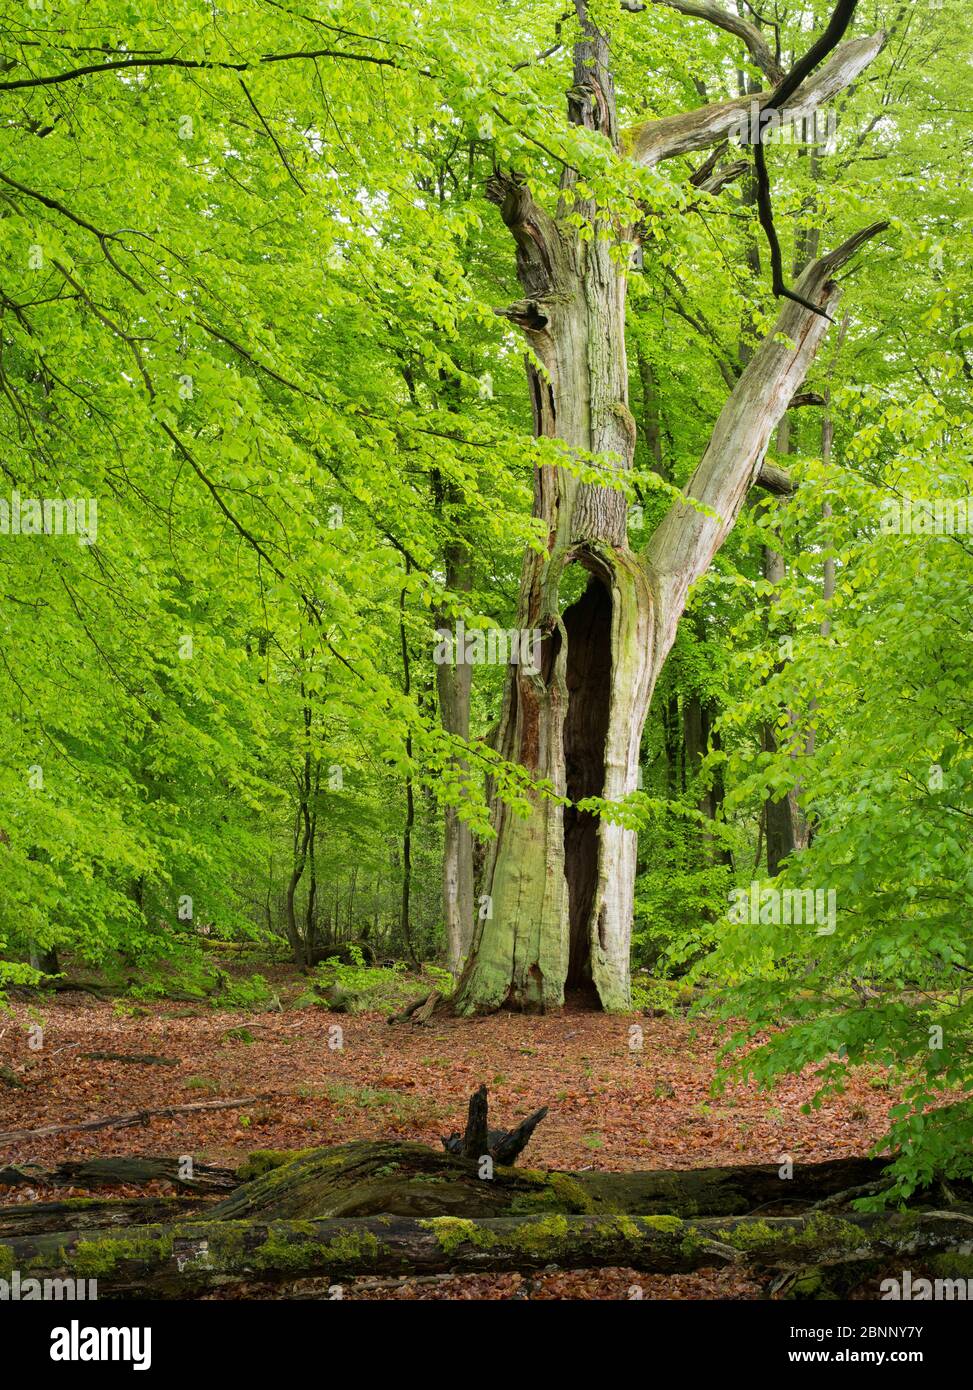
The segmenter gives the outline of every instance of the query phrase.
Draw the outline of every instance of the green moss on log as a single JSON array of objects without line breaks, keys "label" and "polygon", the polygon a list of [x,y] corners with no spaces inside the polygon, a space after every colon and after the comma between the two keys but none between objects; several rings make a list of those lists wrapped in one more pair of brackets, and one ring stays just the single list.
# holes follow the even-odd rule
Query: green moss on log
[{"label": "green moss on log", "polygon": [[245,1161],[237,1170],[236,1175],[242,1183],[258,1178],[295,1160],[314,1152],[313,1148],[300,1150],[260,1150],[250,1153]]},{"label": "green moss on log", "polygon": [[136,1238],[107,1237],[78,1241],[71,1251],[66,1253],[66,1265],[75,1276],[86,1278],[103,1278],[113,1273],[124,1260],[160,1262],[171,1254],[173,1243],[172,1233],[159,1226],[156,1233],[140,1235]]},{"label": "green moss on log", "polygon": [[793,1226],[772,1226],[766,1222],[749,1220],[740,1223],[731,1229],[716,1232],[717,1239],[742,1252],[771,1249],[778,1253],[784,1248],[796,1255],[804,1253],[817,1254],[826,1249],[853,1251],[868,1242],[859,1226],[825,1213],[814,1213],[806,1222]]},{"label": "green moss on log", "polygon": [[612,1210],[609,1205],[591,1196],[574,1176],[566,1173],[532,1169],[497,1169],[497,1174],[522,1188],[525,1183],[529,1190],[516,1192],[510,1200],[510,1214],[527,1214],[537,1211],[558,1211],[565,1214],[593,1215]]},{"label": "green moss on log", "polygon": [[461,1244],[468,1243],[474,1245],[482,1245],[484,1234],[473,1220],[462,1218],[445,1216],[426,1219],[419,1222],[420,1227],[432,1231],[441,1249],[448,1255],[452,1255]]}]

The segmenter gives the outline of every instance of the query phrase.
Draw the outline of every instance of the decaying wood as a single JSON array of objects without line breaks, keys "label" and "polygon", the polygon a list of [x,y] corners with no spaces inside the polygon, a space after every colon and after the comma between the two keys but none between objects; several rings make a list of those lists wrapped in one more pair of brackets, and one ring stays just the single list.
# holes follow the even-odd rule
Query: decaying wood
[{"label": "decaying wood", "polygon": [[388,1017],[387,1022],[393,1024],[410,1021],[416,1025],[423,1025],[428,1022],[442,1000],[442,994],[438,991],[433,991],[412,1001],[399,1013]]},{"label": "decaying wood", "polygon": [[164,1117],[201,1111],[209,1111],[242,1107],[273,1098],[269,1093],[255,1096],[142,1110],[116,1115],[46,1126],[30,1130],[17,1130],[0,1133],[0,1142],[13,1142],[61,1133],[127,1126],[145,1123],[153,1117]]},{"label": "decaying wood", "polygon": [[[761,474],[771,433],[804,384],[839,294],[833,274],[879,227],[868,228],[808,268],[767,335],[731,389],[683,500],[675,501],[643,550],[633,550],[628,537],[625,481],[633,466],[637,430],[629,407],[625,333],[626,261],[617,255],[619,230],[569,167],[562,172],[560,203],[551,209],[534,200],[526,177],[501,168],[485,187],[512,236],[522,297],[501,313],[524,332],[535,435],[562,444],[565,460],[598,457],[598,467],[582,478],[574,467],[545,464],[534,472],[534,515],[547,543],[524,552],[516,626],[539,635],[539,669],[513,664],[506,678],[496,751],[530,779],[525,815],[495,797],[482,888],[492,912],[476,922],[469,956],[450,1005],[461,1016],[506,1007],[542,1012],[563,1006],[565,988],[589,991],[609,1012],[630,1007],[630,942],[637,857],[637,832],[626,820],[584,810],[596,800],[623,804],[637,791],[642,732],[654,689],[694,583],[706,572]],[[584,0],[575,0],[579,26],[567,105],[571,124],[602,137],[618,161],[648,165],[696,150],[724,147],[693,175],[696,188],[721,187],[720,158],[769,93],[747,95],[620,132],[613,85],[611,44]],[[785,123],[807,116],[853,82],[883,46],[884,34],[844,42],[812,73],[805,55],[787,89],[758,43],[761,64],[774,80],[775,112]],[[754,49],[755,34],[703,0],[676,0],[672,7],[731,29]],[[565,580],[575,565],[589,572],[586,590],[568,600]],[[825,53],[819,41],[808,52],[815,61]]]},{"label": "decaying wood", "polygon": [[[566,800],[534,794],[526,818],[497,803],[485,883],[493,914],[476,925],[473,947],[452,1005],[461,1014],[488,1012],[505,1005],[538,1012],[562,1006],[565,985],[593,988],[605,1009],[627,1009],[637,833],[621,820],[597,819],[575,809],[589,795],[621,803],[637,789],[641,734],[654,686],[673,642],[691,587],[707,571],[762,471],[771,434],[803,381],[829,324],[827,318],[789,299],[731,391],[696,470],[640,555],[626,548],[620,491],[579,482],[564,469],[538,474],[538,513],[551,528],[551,550],[525,556],[519,626],[553,634],[541,676],[515,667],[508,677],[500,751]],[[522,186],[507,180],[495,193],[517,242],[523,284],[535,288],[526,335],[548,375],[535,383],[543,429],[586,447],[621,457],[620,472],[629,467],[634,438],[625,436],[624,383],[614,381],[604,393],[618,408],[605,411],[605,435],[594,439],[590,420],[573,421],[576,404],[594,391],[589,360],[578,362],[571,346],[590,332],[591,295],[580,296],[560,235]],[[840,297],[834,273],[886,225],[878,222],[809,265],[795,288],[801,299],[831,313]],[[561,576],[570,563],[581,563],[592,575],[584,595],[562,613],[558,595]],[[625,372],[621,327],[609,346],[617,371]],[[613,300],[603,313],[620,326],[619,305]]]},{"label": "decaying wood", "polygon": [[547,1107],[540,1108],[511,1130],[488,1129],[488,1099],[486,1086],[482,1085],[470,1098],[467,1124],[463,1137],[457,1131],[441,1140],[446,1151],[475,1163],[488,1156],[497,1164],[511,1167],[526,1147],[535,1129],[548,1113]]},{"label": "decaying wood", "polygon": [[487,1088],[482,1084],[470,1098],[467,1124],[461,1147],[462,1157],[474,1162],[487,1152],[489,1142],[488,1127],[488,1105]]},{"label": "decaying wood", "polygon": [[[238,1177],[198,1166],[188,1180],[176,1159],[108,1159],[61,1165],[52,1176],[77,1183],[151,1181],[163,1176],[195,1190],[194,1197],[25,1204],[0,1210],[0,1264],[30,1269],[32,1277],[97,1277],[100,1294],[184,1297],[215,1282],[419,1274],[537,1268],[552,1262],[566,1268],[618,1265],[659,1273],[741,1261],[788,1276],[800,1296],[849,1287],[882,1260],[906,1248],[916,1257],[963,1248],[973,1239],[973,1184],[955,1184],[949,1195],[953,1210],[872,1215],[829,1210],[856,1193],[879,1189],[884,1166],[881,1160],[853,1159],[820,1164],[623,1173],[570,1173],[514,1168],[503,1161],[517,1157],[547,1109],[540,1109],[511,1131],[488,1130],[488,1092],[483,1085],[471,1096],[465,1134],[445,1140],[443,1153],[415,1143],[361,1142],[304,1152],[253,1152]],[[0,1170],[0,1180],[30,1181],[29,1169]],[[206,1195],[230,1181],[238,1185],[222,1200],[206,1202]]]},{"label": "decaying wood", "polygon": [[50,1170],[30,1163],[0,1167],[0,1186],[71,1187],[93,1190],[108,1186],[141,1186],[158,1181],[166,1181],[183,1190],[202,1193],[232,1190],[240,1185],[240,1180],[233,1169],[194,1163],[190,1171],[183,1160],[166,1157],[142,1157],[109,1156],[67,1161]]},{"label": "decaying wood", "polygon": [[765,460],[758,471],[756,481],[757,486],[772,494],[780,496],[792,496],[795,490],[794,482],[787,470],[776,465],[770,464]]},{"label": "decaying wood", "polygon": [[[637,163],[648,165],[706,148],[726,138],[738,129],[741,118],[748,119],[753,102],[759,107],[771,94],[766,91],[709,104],[674,116],[644,121],[622,134],[622,149]],[[881,30],[872,36],[850,40],[835,50],[830,59],[784,102],[781,111],[782,117],[791,122],[805,120],[848,86],[874,59],[884,46],[886,34]]]},{"label": "decaying wood", "polygon": [[[646,558],[656,579],[661,621],[667,626],[660,643],[668,654],[689,587],[704,574],[735,521],[747,493],[762,471],[770,437],[802,380],[827,328],[826,319],[789,300],[781,310],[772,329],[754,354],[722,410],[702,459],[685,489],[688,501],[675,503],[651,537]],[[801,297],[830,312],[838,302],[839,290],[832,277],[863,245],[888,227],[884,221],[860,230],[834,250],[810,264],[796,284]]]},{"label": "decaying wood", "polygon": [[423,995],[407,1004],[399,1013],[391,1015],[387,1018],[387,1023],[391,1024],[408,1021],[417,1010],[426,1002],[428,995]]},{"label": "decaying wood", "polygon": [[973,1237],[973,1209],[943,1211],[760,1218],[702,1218],[684,1222],[677,1217],[525,1215],[478,1220],[438,1217],[421,1220],[388,1216],[353,1219],[246,1222],[207,1219],[127,1228],[121,1238],[115,1230],[44,1234],[5,1241],[7,1261],[37,1278],[97,1277],[99,1297],[140,1294],[155,1297],[183,1297],[218,1283],[247,1280],[277,1280],[324,1275],[335,1281],[366,1274],[508,1271],[537,1269],[553,1263],[564,1269],[615,1266],[648,1272],[674,1273],[730,1265],[746,1265],[762,1271],[801,1270],[810,1263],[820,1268],[906,1257],[913,1263],[967,1246]]},{"label": "decaying wood", "polygon": [[192,1170],[179,1158],[127,1158],[121,1155],[116,1158],[80,1158],[57,1164],[57,1168],[44,1168],[36,1163],[12,1163],[0,1169],[0,1187],[80,1187],[96,1190],[100,1187],[142,1187],[149,1183],[168,1183],[193,1193],[220,1193],[239,1186],[240,1180],[233,1168],[214,1168],[206,1163],[193,1163]]},{"label": "decaying wood", "polygon": [[177,1220],[196,1212],[201,1204],[201,1198],[163,1197],[138,1198],[97,1201],[78,1199],[61,1202],[22,1204],[0,1208],[0,1239],[8,1240],[68,1229],[75,1231],[93,1228],[111,1228]]},{"label": "decaying wood", "polygon": [[[29,997],[37,993],[88,993],[99,999],[121,998],[130,996],[131,986],[139,982],[133,978],[122,985],[110,985],[94,981],[75,980],[47,976],[35,985],[19,985],[11,990],[11,995]],[[168,989],[164,996],[166,1001],[198,1004],[202,1002],[198,996],[176,989]]]},{"label": "decaying wood", "polygon": [[[478,1163],[464,1159],[455,1151],[438,1152],[420,1144],[372,1141],[298,1153],[252,1154],[250,1171],[267,1170],[226,1197],[213,1212],[220,1217],[296,1218],[306,1216],[363,1216],[383,1213],[418,1217],[441,1214],[482,1218],[531,1208],[573,1214],[596,1213],[697,1216],[740,1215],[755,1211],[784,1215],[798,1213],[838,1194],[845,1194],[879,1182],[885,1166],[884,1160],[858,1158],[795,1166],[791,1178],[782,1177],[777,1165],[622,1172],[562,1172],[495,1165],[492,1178],[481,1178]],[[973,1204],[973,1186],[962,1188],[960,1200]]]},{"label": "decaying wood", "polygon": [[433,991],[419,1008],[413,1013],[411,1021],[414,1025],[425,1025],[433,1015],[442,1000],[442,994],[438,991]]},{"label": "decaying wood", "polygon": [[490,1152],[496,1163],[504,1165],[512,1165],[528,1143],[537,1125],[544,1119],[548,1112],[548,1107],[542,1107],[530,1115],[514,1129],[491,1141]]}]

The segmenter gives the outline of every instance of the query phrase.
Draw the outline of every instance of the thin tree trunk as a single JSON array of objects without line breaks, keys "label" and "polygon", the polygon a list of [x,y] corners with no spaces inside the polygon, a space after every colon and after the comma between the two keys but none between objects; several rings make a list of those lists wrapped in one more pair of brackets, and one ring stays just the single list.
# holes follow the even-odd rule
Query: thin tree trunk
[{"label": "thin tree trunk", "polygon": [[[459,805],[446,805],[444,812],[444,839],[442,885],[443,910],[447,944],[447,964],[454,975],[458,975],[468,952],[473,932],[474,904],[474,851],[472,831],[468,822],[461,818]],[[469,740],[472,687],[472,665],[461,659],[436,665],[436,677],[441,723],[445,732],[464,741]],[[450,546],[446,556],[446,586],[455,592],[468,592],[471,587],[470,567],[462,546]],[[469,775],[469,763],[461,757],[456,757],[455,766],[460,778]]]},{"label": "thin tree trunk", "polygon": [[57,975],[61,969],[56,948],[52,947],[46,948],[38,947],[32,938],[29,944],[29,958],[31,967],[47,975]]},{"label": "thin tree trunk", "polygon": [[[798,822],[799,809],[793,792],[788,792],[780,797],[767,796],[765,807],[764,822],[766,834],[767,873],[771,877],[777,876],[785,859],[799,847]],[[786,566],[783,556],[766,545],[763,550],[763,577],[778,590],[786,578]],[[761,731],[762,751],[772,754],[778,752],[778,741],[774,723],[764,721]],[[778,436],[786,439],[784,418]],[[783,443],[779,443],[778,452],[786,452]],[[771,598],[771,607],[777,599]]]},{"label": "thin tree trunk", "polygon": [[[413,748],[411,730],[406,737],[406,751],[407,769],[405,785],[406,799],[406,812],[402,838],[402,877],[399,922],[401,933],[411,962],[418,967],[418,960],[413,943],[411,913],[412,860],[412,839],[415,817],[415,805],[413,781],[411,769]],[[403,693],[408,696],[411,690],[411,676],[410,659],[405,621],[405,606],[406,590],[402,589],[400,596],[400,633],[403,668]]]}]

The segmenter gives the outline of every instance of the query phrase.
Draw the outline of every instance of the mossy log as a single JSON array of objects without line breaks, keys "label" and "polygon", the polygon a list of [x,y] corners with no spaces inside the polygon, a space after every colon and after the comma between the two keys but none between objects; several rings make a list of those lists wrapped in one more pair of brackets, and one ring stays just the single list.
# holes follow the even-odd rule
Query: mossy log
[{"label": "mossy log", "polygon": [[[236,1175],[241,1184],[223,1200],[146,1198],[119,1202],[79,1201],[27,1205],[0,1211],[0,1277],[17,1268],[22,1276],[98,1278],[100,1293],[178,1298],[226,1280],[291,1280],[324,1274],[337,1281],[361,1274],[425,1274],[532,1269],[553,1263],[567,1269],[616,1265],[665,1274],[738,1261],[778,1276],[778,1284],[799,1297],[829,1297],[836,1286],[856,1282],[891,1256],[961,1260],[973,1243],[973,1205],[938,1211],[862,1214],[813,1209],[874,1181],[883,1164],[869,1160],[844,1160],[795,1168],[792,1179],[782,1179],[777,1166],[618,1173],[568,1173],[494,1166],[492,1178],[482,1178],[480,1164],[417,1144],[361,1141],[331,1149],[255,1152]],[[131,1160],[135,1165],[165,1164],[163,1160]]]},{"label": "mossy log", "polygon": [[788,1214],[878,1178],[884,1166],[880,1160],[856,1159],[795,1166],[793,1178],[783,1179],[776,1165],[615,1173],[572,1173],[494,1165],[492,1179],[480,1178],[478,1164],[418,1144],[380,1141],[352,1143],[329,1149],[256,1152],[238,1172],[241,1179],[251,1179],[210,1210],[215,1217],[278,1219],[367,1216],[385,1214],[407,1217],[446,1215],[481,1218],[539,1210],[567,1214],[676,1214],[684,1217],[744,1215],[758,1207],[769,1213]]},{"label": "mossy log", "polygon": [[[164,1157],[110,1157],[68,1161],[52,1169],[27,1164],[0,1168],[0,1185],[69,1186],[92,1189],[116,1185],[136,1186],[165,1179],[184,1191],[226,1196],[219,1213],[226,1217],[366,1216],[384,1213],[405,1216],[449,1215],[483,1217],[533,1209],[578,1214],[617,1213],[695,1216],[741,1215],[758,1208],[769,1214],[796,1214],[812,1205],[877,1183],[884,1166],[883,1161],[857,1158],[795,1166],[792,1179],[782,1179],[776,1165],[722,1167],[703,1169],[573,1173],[495,1165],[492,1180],[480,1179],[478,1165],[419,1144],[379,1141],[353,1143],[329,1149],[255,1151],[237,1171],[196,1163],[189,1177],[178,1160]],[[973,1201],[973,1193],[964,1189],[959,1198]]]},{"label": "mossy log", "polygon": [[973,1210],[938,1212],[834,1215],[819,1213],[793,1218],[708,1218],[687,1222],[673,1216],[595,1216],[535,1215],[474,1220],[443,1216],[417,1220],[393,1216],[273,1222],[200,1220],[115,1230],[47,1234],[0,1243],[0,1278],[17,1269],[23,1278],[97,1278],[99,1296],[185,1297],[218,1284],[326,1276],[335,1283],[365,1274],[478,1273],[538,1269],[554,1263],[562,1269],[616,1266],[654,1273],[680,1273],[713,1266],[746,1265],[770,1272],[905,1257],[914,1262],[968,1246],[973,1235]]},{"label": "mossy log", "polygon": [[176,1220],[199,1211],[201,1198],[149,1197],[142,1198],[107,1200],[77,1198],[59,1202],[28,1203],[0,1208],[0,1239],[13,1239],[42,1233],[112,1226],[129,1226]]},{"label": "mossy log", "polygon": [[34,1164],[19,1164],[0,1167],[0,1186],[70,1186],[88,1189],[119,1185],[142,1186],[155,1181],[167,1181],[181,1189],[203,1193],[233,1190],[243,1181],[232,1169],[195,1163],[189,1173],[183,1160],[169,1157],[107,1156],[66,1161],[51,1169]]}]

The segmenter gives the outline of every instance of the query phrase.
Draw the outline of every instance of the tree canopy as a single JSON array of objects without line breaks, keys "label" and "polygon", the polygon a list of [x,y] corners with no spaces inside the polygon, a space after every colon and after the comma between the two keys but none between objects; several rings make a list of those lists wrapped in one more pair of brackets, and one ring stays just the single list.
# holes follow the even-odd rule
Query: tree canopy
[{"label": "tree canopy", "polygon": [[[0,988],[40,983],[69,959],[133,978],[149,993],[207,972],[204,940],[283,939],[301,964],[346,942],[412,961],[444,959],[443,836],[449,815],[468,830],[474,912],[491,912],[482,877],[499,803],[521,818],[538,795],[640,832],[631,939],[636,1006],[651,1006],[675,977],[708,984],[729,1019],[748,1021],[726,1063],[765,1080],[818,1063],[823,1095],[863,1061],[890,1067],[906,1091],[889,1124],[903,1191],[935,1172],[971,1174],[973,820],[971,411],[969,30],[963,5],[859,0],[847,35],[862,63],[815,113],[810,139],[786,126],[763,148],[786,283],[865,227],[887,226],[835,272],[842,299],[764,461],[775,490],[753,488],[728,539],[691,592],[644,728],[636,791],[575,796],[536,777],[498,738],[505,705],[504,663],[474,662],[467,722],[448,719],[435,653],[443,634],[517,630],[522,558],[551,548],[533,490],[547,469],[620,494],[632,544],[648,545],[699,465],[717,418],[780,311],[750,149],[734,127],[704,140],[671,123],[733,101],[735,118],[773,90],[824,29],[834,7],[803,0],[766,6],[653,3],[431,0],[421,6],[348,0],[131,6],[88,0],[58,8],[6,7],[0,68],[0,468],[0,709]],[[532,252],[499,215],[500,186],[519,189],[627,275],[628,392],[636,433],[631,469],[613,477],[610,456],[540,429],[523,362],[543,381],[516,263]],[[609,38],[619,138],[572,115],[575,52],[591,27]],[[731,892],[833,891],[837,924],[830,934],[767,915],[733,920]],[[766,858],[783,807],[793,836],[779,860]],[[560,610],[581,599],[588,576],[566,571]]]}]

